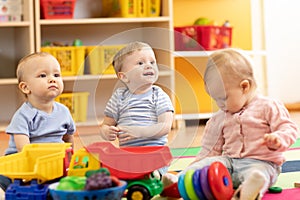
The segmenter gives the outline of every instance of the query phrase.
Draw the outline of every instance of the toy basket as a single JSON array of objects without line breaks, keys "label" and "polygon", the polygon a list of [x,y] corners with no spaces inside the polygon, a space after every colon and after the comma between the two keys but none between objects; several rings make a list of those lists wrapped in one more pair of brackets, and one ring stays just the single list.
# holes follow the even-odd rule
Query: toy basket
[{"label": "toy basket", "polygon": [[88,58],[89,66],[89,70],[90,74],[115,74],[115,71],[112,65],[112,61],[114,56],[120,49],[124,47],[124,45],[109,45],[107,46],[93,46],[87,47]]},{"label": "toy basket", "polygon": [[61,66],[61,71],[63,76],[83,75],[84,70],[85,52],[85,47],[81,46],[67,46],[65,47],[43,47],[42,46],[41,51],[50,53],[51,54],[57,59]]},{"label": "toy basket", "polygon": [[86,121],[87,115],[88,98],[89,94],[88,92],[78,92],[74,93],[64,93],[58,96],[55,100],[63,104],[68,107],[74,121],[77,122],[82,122]]},{"label": "toy basket", "polygon": [[186,26],[182,27],[174,27],[175,35],[175,50],[180,51],[187,51],[208,50],[214,50],[219,49],[226,48],[231,46],[232,34],[232,27],[218,26]]},{"label": "toy basket", "polygon": [[127,186],[127,182],[120,180],[121,184],[120,186],[113,187],[104,189],[87,191],[70,191],[56,190],[56,186],[57,187],[59,183],[54,183],[49,185],[49,190],[53,200],[101,200],[105,200],[122,199],[122,197]]},{"label": "toy basket", "polygon": [[41,13],[41,17],[44,19],[68,19],[73,18],[74,14],[74,11],[76,0],[40,0]]}]

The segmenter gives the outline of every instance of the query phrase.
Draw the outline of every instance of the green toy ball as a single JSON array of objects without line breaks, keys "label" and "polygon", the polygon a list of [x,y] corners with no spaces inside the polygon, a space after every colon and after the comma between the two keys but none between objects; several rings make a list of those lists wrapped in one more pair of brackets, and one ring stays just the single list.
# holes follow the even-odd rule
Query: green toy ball
[{"label": "green toy ball", "polygon": [[81,40],[79,39],[75,39],[73,42],[73,46],[82,46],[83,44]]}]

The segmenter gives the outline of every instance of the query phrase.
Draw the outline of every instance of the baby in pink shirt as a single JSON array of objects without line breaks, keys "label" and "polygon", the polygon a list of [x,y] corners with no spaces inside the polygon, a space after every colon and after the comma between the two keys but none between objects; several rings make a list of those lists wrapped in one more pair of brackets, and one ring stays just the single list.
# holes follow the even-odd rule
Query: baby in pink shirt
[{"label": "baby in pink shirt", "polygon": [[284,105],[278,101],[262,96],[257,93],[257,86],[253,72],[253,65],[251,59],[242,52],[235,49],[226,49],[217,51],[210,56],[207,65],[204,76],[206,91],[213,98],[220,109],[206,124],[202,141],[202,148],[199,154],[193,163],[180,173],[182,174],[191,169],[200,169],[216,161],[222,162],[227,168],[230,174],[235,188],[237,189],[232,199],[251,200],[260,199],[270,186],[275,183],[280,172],[281,166],[285,160],[283,153],[288,147],[294,143],[297,137],[298,129],[295,123],[291,120],[288,112]]}]

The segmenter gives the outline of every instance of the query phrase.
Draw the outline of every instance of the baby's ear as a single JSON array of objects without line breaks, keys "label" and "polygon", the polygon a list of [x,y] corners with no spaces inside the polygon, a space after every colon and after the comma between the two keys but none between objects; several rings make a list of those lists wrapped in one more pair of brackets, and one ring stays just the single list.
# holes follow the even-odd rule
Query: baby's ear
[{"label": "baby's ear", "polygon": [[20,90],[25,94],[29,94],[30,92],[29,87],[28,89],[27,83],[22,81],[23,82],[18,83],[20,84],[18,85]]},{"label": "baby's ear", "polygon": [[240,86],[244,92],[248,92],[250,90],[251,86],[251,84],[249,80],[245,79],[246,80],[242,80],[240,84]]},{"label": "baby's ear", "polygon": [[129,81],[125,73],[121,72],[117,72],[119,73],[117,75],[120,80],[125,83],[128,83]]}]

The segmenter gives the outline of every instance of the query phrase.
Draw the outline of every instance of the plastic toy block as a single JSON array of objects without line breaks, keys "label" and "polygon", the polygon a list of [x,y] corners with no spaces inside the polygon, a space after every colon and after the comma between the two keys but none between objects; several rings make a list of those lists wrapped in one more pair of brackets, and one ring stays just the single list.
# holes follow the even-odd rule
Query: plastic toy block
[{"label": "plastic toy block", "polygon": [[36,180],[32,180],[30,184],[30,185],[25,184],[24,185],[20,179],[16,179],[12,184],[10,184],[6,191],[6,192],[5,196],[6,200],[45,200],[47,199],[48,191],[48,185],[44,184],[38,184]]}]

